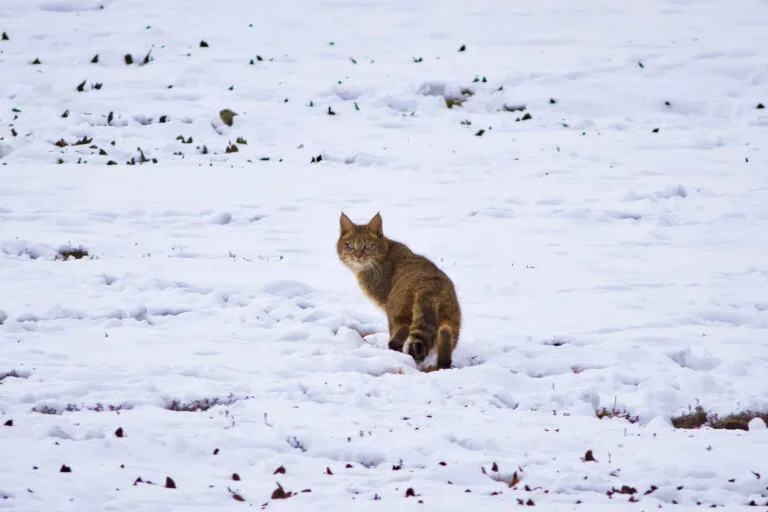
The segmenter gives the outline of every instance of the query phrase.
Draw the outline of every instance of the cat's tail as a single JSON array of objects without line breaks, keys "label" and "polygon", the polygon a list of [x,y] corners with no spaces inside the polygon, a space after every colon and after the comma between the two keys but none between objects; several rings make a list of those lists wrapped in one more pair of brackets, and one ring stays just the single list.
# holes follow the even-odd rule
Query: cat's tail
[{"label": "cat's tail", "polygon": [[442,323],[438,329],[436,337],[437,367],[440,369],[446,369],[451,367],[452,363],[452,353],[456,343],[455,334],[453,329],[449,323]]}]

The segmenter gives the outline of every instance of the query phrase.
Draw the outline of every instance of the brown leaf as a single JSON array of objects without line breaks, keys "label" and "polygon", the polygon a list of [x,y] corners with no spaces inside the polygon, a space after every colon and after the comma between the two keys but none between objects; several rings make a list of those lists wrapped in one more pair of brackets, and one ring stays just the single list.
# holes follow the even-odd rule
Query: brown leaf
[{"label": "brown leaf", "polygon": [[224,109],[219,112],[220,119],[221,117],[222,122],[228,126],[232,126],[234,117],[239,115],[229,109]]},{"label": "brown leaf", "polygon": [[496,472],[500,471],[499,470],[499,468],[496,462],[493,462],[491,469],[491,471]]},{"label": "brown leaf", "polygon": [[520,481],[517,470],[513,473],[512,480],[508,483],[508,487],[512,488],[516,486]]},{"label": "brown leaf", "polygon": [[235,481],[239,481],[241,480],[240,476],[236,473],[233,473],[232,475],[232,479]]},{"label": "brown leaf", "polygon": [[271,499],[285,499],[289,498],[294,495],[294,493],[289,491],[287,493],[279,483],[277,483],[278,488],[274,490],[271,496]]},{"label": "brown leaf", "polygon": [[582,460],[584,462],[597,462],[595,458],[594,459],[593,451],[591,450],[587,450]]},{"label": "brown leaf", "polygon": [[286,474],[286,470],[284,466],[281,465],[281,466],[276,469],[273,473],[274,474]]},{"label": "brown leaf", "polygon": [[415,492],[413,488],[409,488],[406,490],[405,497],[414,497],[416,496]]},{"label": "brown leaf", "polygon": [[116,429],[115,434],[116,437],[120,438],[124,437],[124,432],[122,427],[120,427]]},{"label": "brown leaf", "polygon": [[165,486],[165,488],[176,488],[176,485],[174,481],[171,477],[166,477]]},{"label": "brown leaf", "polygon": [[237,501],[244,502],[246,501],[244,497],[238,493],[234,491],[232,491],[230,487],[226,488],[232,497],[234,499]]},{"label": "brown leaf", "polygon": [[10,427],[13,426],[13,421],[11,418],[4,423],[4,426]]},{"label": "brown leaf", "polygon": [[71,473],[72,471],[72,469],[68,466],[64,464],[63,464],[60,469],[60,472],[63,473]]},{"label": "brown leaf", "polygon": [[328,475],[333,475],[333,473],[329,467],[326,467],[326,469],[325,473]]}]

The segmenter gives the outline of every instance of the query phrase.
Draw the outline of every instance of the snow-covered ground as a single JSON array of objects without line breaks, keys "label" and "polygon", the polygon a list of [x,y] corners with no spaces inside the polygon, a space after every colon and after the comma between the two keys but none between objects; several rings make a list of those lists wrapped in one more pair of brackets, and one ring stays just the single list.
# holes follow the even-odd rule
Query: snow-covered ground
[{"label": "snow-covered ground", "polygon": [[[250,506],[278,510],[506,510],[527,504],[554,511],[675,510],[768,504],[768,431],[758,419],[749,430],[674,430],[669,419],[699,404],[716,414],[768,409],[768,118],[768,76],[768,5],[764,0],[544,1],[404,1],[187,2],[180,0],[1,0],[0,10],[0,162],[0,510],[232,510]],[[466,322],[451,370],[422,373],[407,356],[387,350],[386,319],[364,296],[334,253],[341,209],[359,223],[381,210],[385,233],[433,259],[455,280]],[[63,261],[55,256],[65,246],[87,249],[89,258]],[[596,417],[601,408],[620,410],[638,422]],[[237,112],[232,127],[221,123],[221,109]],[[290,497],[272,500],[278,482]]]}]

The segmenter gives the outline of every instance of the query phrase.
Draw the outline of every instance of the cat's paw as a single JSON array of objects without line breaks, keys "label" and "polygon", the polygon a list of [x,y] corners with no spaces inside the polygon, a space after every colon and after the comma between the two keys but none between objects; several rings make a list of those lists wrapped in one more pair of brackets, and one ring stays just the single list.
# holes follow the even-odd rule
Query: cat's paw
[{"label": "cat's paw", "polygon": [[395,339],[391,339],[393,340],[390,340],[388,346],[390,350],[393,350],[398,352],[402,352],[404,343],[400,341]]},{"label": "cat's paw", "polygon": [[412,338],[408,338],[404,344],[403,343],[402,352],[411,355],[415,361],[415,362],[420,363],[425,359],[427,355],[427,351],[426,346],[422,341]]}]

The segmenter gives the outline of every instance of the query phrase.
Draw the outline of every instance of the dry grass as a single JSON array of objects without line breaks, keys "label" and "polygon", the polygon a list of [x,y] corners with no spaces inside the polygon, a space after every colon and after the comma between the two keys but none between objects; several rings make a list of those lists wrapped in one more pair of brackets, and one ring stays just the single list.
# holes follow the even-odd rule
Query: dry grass
[{"label": "dry grass", "polygon": [[599,419],[608,418],[621,418],[626,420],[632,423],[637,423],[639,420],[639,416],[632,416],[628,411],[621,409],[617,409],[615,405],[610,409],[604,407],[596,410],[596,415]]},{"label": "dry grass", "polygon": [[8,371],[0,371],[0,383],[7,378],[15,378],[24,379],[28,377],[28,374],[20,373],[15,370]]},{"label": "dry grass", "polygon": [[684,429],[697,429],[703,426],[709,427],[715,429],[740,430],[748,430],[748,423],[755,418],[760,418],[768,424],[768,411],[755,411],[749,410],[733,413],[723,416],[711,412],[707,412],[701,405],[697,405],[694,409],[689,407],[689,412],[672,418],[671,420],[674,427]]},{"label": "dry grass", "polygon": [[674,428],[681,428],[690,429],[699,428],[707,422],[707,414],[703,407],[698,404],[694,410],[689,407],[689,412],[675,417],[670,418]]},{"label": "dry grass", "polygon": [[600,408],[596,411],[596,415],[599,419],[608,418],[621,418],[626,420],[631,423],[635,423],[639,421],[639,416],[632,416],[629,412],[624,409],[617,408],[617,403],[615,398],[613,406],[609,409],[605,407]]},{"label": "dry grass", "polygon": [[58,251],[58,255],[54,259],[57,260],[66,261],[70,259],[75,259],[77,260],[85,258],[89,256],[89,251],[81,245],[77,247],[69,246],[60,248]]},{"label": "dry grass", "polygon": [[177,400],[173,400],[165,406],[165,408],[172,411],[191,412],[206,411],[215,406],[230,406],[241,399],[230,393],[227,397],[223,398],[216,397],[184,402]]},{"label": "dry grass", "polygon": [[37,405],[32,408],[32,412],[49,415],[60,415],[66,412],[76,412],[84,410],[95,412],[103,412],[107,411],[112,412],[118,412],[122,410],[129,410],[133,408],[133,406],[128,404],[115,405],[98,403],[92,406],[79,405],[77,404],[71,403],[61,408],[44,405]]},{"label": "dry grass", "polygon": [[465,88],[460,91],[460,95],[456,96],[450,96],[448,95],[444,96],[447,108],[452,108],[455,106],[460,106],[468,99],[474,95],[474,91]]}]

